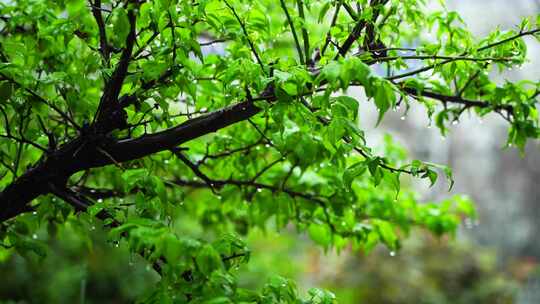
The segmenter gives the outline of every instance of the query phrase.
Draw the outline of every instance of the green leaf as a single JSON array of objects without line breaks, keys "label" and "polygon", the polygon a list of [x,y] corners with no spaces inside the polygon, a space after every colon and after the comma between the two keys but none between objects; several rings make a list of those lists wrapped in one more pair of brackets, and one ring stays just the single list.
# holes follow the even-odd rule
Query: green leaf
[{"label": "green leaf", "polygon": [[340,78],[341,70],[341,65],[337,62],[333,61],[324,66],[318,78],[318,83],[320,83],[322,79],[326,80],[329,84],[336,87]]},{"label": "green leaf", "polygon": [[132,190],[140,180],[141,180],[148,176],[149,174],[148,170],[143,168],[139,168],[141,169],[133,169],[124,171],[121,176],[125,184],[125,190],[128,191]]},{"label": "green leaf", "polygon": [[365,162],[359,162],[355,164],[346,169],[343,175],[343,180],[344,184],[347,189],[351,190],[351,186],[354,179],[361,175],[367,170],[367,166]]},{"label": "green leaf", "polygon": [[200,250],[197,255],[195,259],[198,267],[201,272],[206,275],[210,275],[214,271],[223,269],[223,264],[220,256],[218,252],[210,245],[204,245]]},{"label": "green leaf", "polygon": [[395,104],[396,98],[391,84],[384,80],[378,83],[375,87],[376,90],[374,98],[375,100],[375,104],[379,112],[378,119],[376,125],[378,126],[387,111],[391,107]]},{"label": "green leaf", "polygon": [[378,156],[368,160],[367,163],[368,168],[371,175],[373,179],[373,181],[376,187],[379,184],[383,177],[383,172],[380,167],[381,160]]},{"label": "green leaf", "polygon": [[130,31],[130,25],[127,13],[125,9],[121,8],[115,10],[115,14],[113,18],[113,33],[115,40],[119,47],[123,47]]},{"label": "green leaf", "polygon": [[380,220],[376,220],[375,223],[374,223],[381,238],[387,246],[388,246],[392,249],[397,249],[397,243],[398,239],[393,226],[392,224],[386,221]]},{"label": "green leaf", "polygon": [[324,246],[325,248],[330,246],[330,245],[332,241],[332,233],[330,229],[327,225],[321,224],[317,224],[313,223],[309,226],[308,231],[310,238],[318,244]]},{"label": "green leaf", "polygon": [[297,87],[295,83],[289,81],[284,83],[283,86],[284,91],[290,96],[296,96],[298,93]]},{"label": "green leaf", "polygon": [[67,0],[66,8],[68,13],[70,17],[74,17],[78,16],[83,13],[86,9],[86,2],[82,0],[69,0],[68,2]]},{"label": "green leaf", "polygon": [[331,292],[317,288],[312,288],[308,290],[308,294],[310,295],[311,299],[315,301],[315,303],[326,304],[331,304],[335,302],[336,296]]},{"label": "green leaf", "polygon": [[331,144],[335,145],[338,141],[341,141],[342,137],[345,135],[346,131],[346,124],[344,119],[339,117],[336,117],[336,118],[332,120],[330,124],[327,128],[327,136]]},{"label": "green leaf", "polygon": [[430,182],[430,187],[431,187],[436,183],[438,176],[437,172],[426,167],[425,170],[426,170],[424,174],[420,177],[425,178],[429,178]]},{"label": "green leaf", "polygon": [[346,115],[354,120],[358,117],[359,104],[358,101],[354,98],[347,96],[340,96],[335,98],[335,101],[339,104],[343,105],[347,110],[348,115]]},{"label": "green leaf", "polygon": [[321,9],[319,13],[318,19],[317,19],[320,24],[324,19],[326,14],[330,8],[331,4],[331,2],[330,1],[326,1],[321,8]]}]

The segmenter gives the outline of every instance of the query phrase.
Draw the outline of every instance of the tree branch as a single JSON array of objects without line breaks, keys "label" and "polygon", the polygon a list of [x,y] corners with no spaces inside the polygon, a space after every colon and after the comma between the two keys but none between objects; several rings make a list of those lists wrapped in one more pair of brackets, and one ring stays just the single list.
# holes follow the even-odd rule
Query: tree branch
[{"label": "tree branch", "polygon": [[375,22],[375,21],[379,15],[381,9],[388,0],[372,0],[370,4],[373,8],[373,16],[371,21],[366,20],[362,19],[358,21],[349,35],[341,47],[338,48],[339,54],[335,57],[341,56],[345,56],[352,46],[357,39],[359,38],[362,31],[368,24],[368,22]]},{"label": "tree branch", "polygon": [[406,87],[401,87],[398,85],[397,87],[408,94],[414,96],[421,96],[426,97],[437,100],[447,103],[452,103],[459,104],[463,105],[467,107],[471,107],[484,108],[491,107],[495,110],[505,110],[510,113],[512,113],[513,109],[511,105],[500,105],[492,104],[488,102],[484,101],[472,100],[467,99],[457,96],[446,95],[430,91],[424,90],[420,91],[414,88]]},{"label": "tree branch", "polygon": [[242,30],[250,47],[250,48],[256,59],[263,73],[265,73],[264,65],[254,45],[249,36],[246,28],[244,24],[239,16],[233,6],[232,6],[225,0],[223,0],[226,5],[232,12],[235,17],[239,23]]},{"label": "tree branch", "polygon": [[136,39],[136,17],[134,9],[129,9],[127,13],[130,26],[130,30],[126,40],[126,45],[121,55],[120,60],[110,79],[106,83],[103,94],[100,101],[96,115],[94,117],[94,125],[99,132],[107,133],[121,126],[119,124],[125,123],[125,117],[118,117],[118,116],[126,113],[122,113],[121,105],[118,102],[118,98],[126,75]]},{"label": "tree branch", "polygon": [[[300,45],[298,37],[293,23],[285,3],[284,0],[280,0],[280,3],[283,10],[286,16],[287,20],[288,23],[292,33],[295,44],[295,46],[297,50],[300,62],[303,65],[306,61]],[[306,58],[307,58],[308,54],[305,54]]]},{"label": "tree branch", "polygon": [[101,4],[101,0],[95,0],[93,4],[91,1],[89,1],[92,9],[92,13],[95,19],[98,26],[99,33],[100,47],[100,51],[106,65],[109,66],[110,53],[109,51],[107,39],[105,23],[104,23],[101,11],[102,11]]}]

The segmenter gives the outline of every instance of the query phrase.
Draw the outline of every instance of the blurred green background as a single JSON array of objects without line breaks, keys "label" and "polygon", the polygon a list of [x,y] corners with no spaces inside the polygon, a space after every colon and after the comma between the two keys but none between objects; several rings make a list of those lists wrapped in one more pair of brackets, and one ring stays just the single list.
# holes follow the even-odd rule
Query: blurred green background
[{"label": "blurred green background", "polygon": [[[510,274],[508,265],[501,265],[494,251],[445,238],[438,239],[418,231],[411,234],[399,252],[391,252],[382,247],[376,249],[368,256],[346,249],[340,253],[323,251],[305,236],[296,234],[293,229],[278,232],[270,227],[266,231],[254,230],[247,236],[248,244],[254,253],[250,263],[238,268],[239,284],[246,287],[260,288],[272,276],[276,274],[297,280],[302,293],[314,286],[326,288],[334,292],[341,303],[515,303],[519,288],[519,273]],[[82,238],[68,222],[60,228],[56,238],[48,240],[55,252],[42,259],[33,253],[25,258],[17,254],[7,254],[8,251],[0,251],[0,272],[2,279],[0,286],[0,299],[10,299],[7,303],[130,303],[143,296],[159,279],[156,273],[137,256],[129,254],[123,243],[115,244],[107,241],[106,232],[98,228],[93,230],[89,238]],[[45,241],[46,233],[34,236]],[[194,231],[191,222],[186,229]]]}]

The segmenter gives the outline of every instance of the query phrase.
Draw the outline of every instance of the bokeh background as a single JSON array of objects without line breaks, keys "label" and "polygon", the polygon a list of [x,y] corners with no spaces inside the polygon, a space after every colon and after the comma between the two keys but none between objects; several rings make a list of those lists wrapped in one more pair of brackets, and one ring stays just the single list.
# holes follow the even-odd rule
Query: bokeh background
[{"label": "bokeh background", "polygon": [[[254,253],[251,264],[238,270],[241,286],[260,287],[273,273],[296,279],[301,291],[316,286],[327,288],[335,292],[340,303],[508,303],[528,304],[540,303],[540,241],[540,209],[538,205],[540,193],[540,144],[529,142],[524,157],[515,149],[505,147],[507,125],[497,117],[490,116],[480,119],[465,115],[444,140],[436,128],[425,128],[430,124],[424,109],[412,106],[406,115],[401,111],[390,113],[379,127],[375,128],[376,110],[369,102],[361,102],[360,126],[367,130],[368,142],[374,147],[388,132],[410,152],[410,157],[449,165],[453,168],[456,184],[449,193],[445,181],[440,181],[433,187],[420,183],[413,185],[427,201],[441,199],[460,193],[469,195],[477,204],[479,220],[466,222],[454,238],[437,239],[418,231],[412,233],[399,252],[390,252],[384,248],[378,248],[368,256],[347,250],[340,253],[324,251],[293,231],[254,231],[248,237],[248,242]],[[88,239],[77,238],[75,231],[80,228],[67,224],[51,242],[55,253],[42,260],[31,261],[15,255],[0,257],[0,302],[4,299],[18,299],[20,303],[130,303],[158,281],[156,274],[136,256],[130,256],[122,243],[118,248],[106,242],[105,232],[95,229]],[[449,9],[458,11],[474,34],[480,37],[499,26],[503,29],[515,28],[522,17],[540,13],[540,0],[448,0],[447,5]],[[493,76],[498,81],[527,79],[540,80],[540,44],[527,39],[530,61],[521,68]],[[359,92],[349,92],[364,100]]]}]

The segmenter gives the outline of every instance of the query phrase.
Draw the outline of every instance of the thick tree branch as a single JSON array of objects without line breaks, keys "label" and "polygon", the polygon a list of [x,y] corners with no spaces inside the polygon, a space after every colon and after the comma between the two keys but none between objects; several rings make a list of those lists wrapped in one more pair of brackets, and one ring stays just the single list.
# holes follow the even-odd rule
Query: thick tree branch
[{"label": "thick tree branch", "polygon": [[118,101],[118,99],[123,83],[126,76],[133,49],[136,41],[136,16],[134,10],[130,9],[127,13],[130,26],[130,30],[126,40],[126,44],[116,68],[111,77],[107,82],[96,113],[94,126],[99,133],[107,133],[117,128],[122,128],[125,124],[125,114],[121,106]]},{"label": "thick tree branch", "polygon": [[[248,119],[261,111],[250,101],[244,101],[223,109],[212,112],[187,121],[175,127],[153,134],[133,139],[121,140],[116,140],[106,137],[89,137],[83,134],[52,152],[46,157],[7,187],[0,194],[0,223],[19,214],[30,210],[28,203],[39,196],[52,192],[51,185],[65,185],[69,177],[76,172],[97,167],[134,160],[162,151],[172,149],[178,145],[226,127],[232,124]],[[275,100],[275,95],[260,96],[270,102]]]}]

